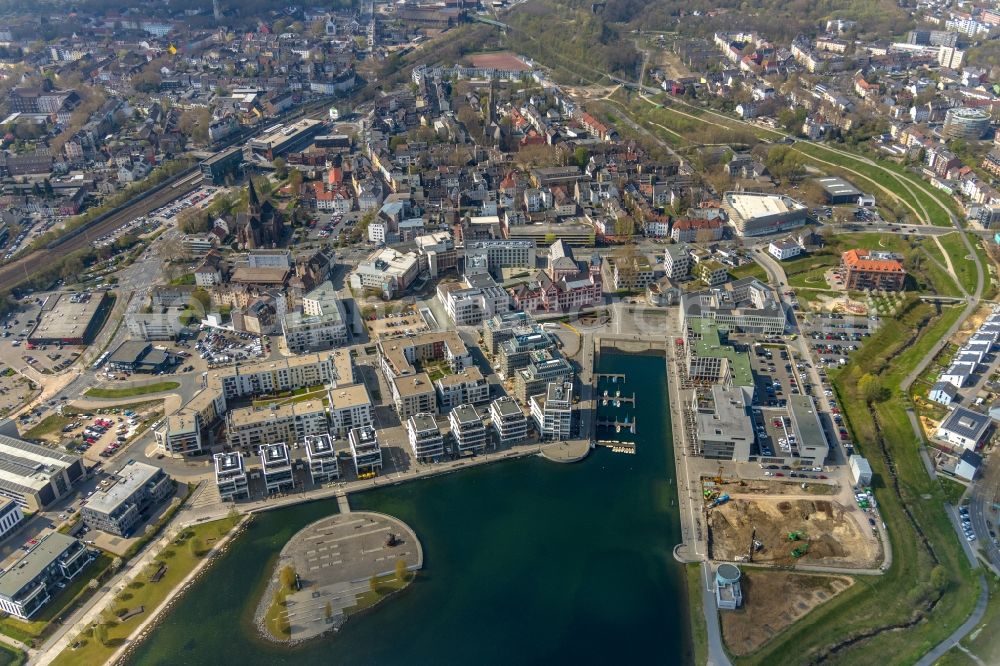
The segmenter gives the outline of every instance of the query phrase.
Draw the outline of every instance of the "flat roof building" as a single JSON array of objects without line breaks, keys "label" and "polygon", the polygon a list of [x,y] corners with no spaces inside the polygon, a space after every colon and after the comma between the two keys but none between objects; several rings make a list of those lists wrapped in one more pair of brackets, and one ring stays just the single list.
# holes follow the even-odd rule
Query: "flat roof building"
[{"label": "flat roof building", "polygon": [[328,411],[330,432],[342,437],[346,436],[348,431],[353,428],[370,425],[374,422],[374,409],[365,384],[361,383],[331,388],[328,392]]},{"label": "flat roof building", "polygon": [[311,141],[324,127],[322,121],[305,118],[286,126],[278,126],[262,136],[251,140],[248,145],[250,152],[270,161],[284,153],[291,152],[306,147]]},{"label": "flat roof building", "polygon": [[824,430],[819,419],[818,410],[812,397],[804,395],[791,395],[788,399],[788,411],[791,418],[793,431],[797,436],[797,441],[791,444],[792,457],[797,457],[800,465],[809,466],[822,466],[829,453],[829,444]]},{"label": "flat roof building", "polygon": [[543,439],[557,441],[569,439],[571,435],[573,403],[573,385],[571,381],[548,383],[544,394],[531,396],[530,405],[531,414],[537,429]]},{"label": "flat roof building", "polygon": [[528,439],[528,421],[519,404],[512,398],[508,396],[503,396],[493,401],[490,406],[491,423],[496,436],[497,446],[506,446],[515,444]]},{"label": "flat roof building", "polygon": [[313,483],[318,485],[338,479],[340,475],[337,455],[332,438],[329,434],[306,436],[303,444],[306,451],[310,475]]},{"label": "flat roof building", "polygon": [[816,181],[823,191],[827,203],[831,205],[856,203],[863,193],[846,180],[838,177],[817,178]]},{"label": "flat roof building", "polygon": [[485,424],[473,404],[463,404],[454,408],[449,414],[449,420],[452,436],[455,442],[458,455],[475,454],[485,453],[487,441],[487,434]]},{"label": "flat roof building", "polygon": [[747,192],[725,192],[722,205],[738,236],[752,237],[782,232],[804,225],[809,219],[808,210],[804,205],[786,196]]},{"label": "flat roof building", "polygon": [[218,453],[214,455],[214,463],[216,483],[222,501],[233,501],[243,499],[249,499],[249,493],[248,480],[242,455],[238,452],[231,452],[227,453]]},{"label": "flat roof building", "polygon": [[0,498],[0,541],[7,536],[20,525],[23,520],[24,516],[20,506],[17,502],[9,498]]},{"label": "flat roof building", "polygon": [[81,458],[0,434],[0,495],[10,498],[29,511],[38,511],[71,492],[75,484],[83,478],[86,472]]},{"label": "flat roof building", "polygon": [[732,332],[754,333],[766,335],[780,335],[784,333],[787,321],[787,316],[774,289],[752,276],[700,291],[682,294],[681,305],[682,324],[690,319],[699,317],[714,321],[719,329]]},{"label": "flat roof building", "polygon": [[443,436],[433,414],[427,413],[419,413],[409,417],[407,424],[408,439],[412,451],[417,460],[423,462],[440,459],[444,454],[444,447]]},{"label": "flat roof building", "polygon": [[266,492],[270,494],[294,489],[294,481],[292,461],[289,448],[284,442],[260,445],[258,452],[262,463]]},{"label": "flat roof building", "polygon": [[107,366],[114,371],[133,373],[159,373],[169,368],[173,361],[173,357],[163,350],[154,348],[152,344],[144,340],[126,340],[114,351],[107,361]]},{"label": "flat roof building", "polygon": [[38,322],[27,338],[30,343],[43,345],[52,344],[85,345],[92,343],[104,321],[112,303],[106,292],[99,292],[82,296],[78,294],[60,294],[56,296],[51,307],[46,303],[42,310]]},{"label": "flat roof building", "polygon": [[689,378],[696,383],[721,383],[728,386],[755,386],[748,352],[736,349],[725,340],[716,323],[706,317],[686,317],[686,370]]},{"label": "flat roof building", "polygon": [[37,545],[0,575],[0,609],[18,618],[29,619],[45,606],[58,591],[77,576],[96,556],[75,538],[58,532],[50,532],[39,539]]},{"label": "flat roof building", "polygon": [[348,435],[349,443],[356,474],[360,475],[369,473],[376,474],[381,470],[383,462],[377,431],[371,425],[352,429]]},{"label": "flat roof building", "polygon": [[230,410],[227,414],[227,424],[230,446],[251,450],[271,442],[280,441],[297,443],[304,441],[305,436],[329,433],[328,417],[325,406],[320,398],[306,401],[271,405],[264,407],[247,407]]},{"label": "flat roof building", "polygon": [[107,490],[95,492],[80,511],[81,518],[88,527],[123,537],[130,536],[139,523],[148,518],[151,509],[162,502],[174,492],[174,483],[160,468],[130,459],[113,478],[113,483]]},{"label": "flat roof building", "polygon": [[987,433],[991,430],[992,420],[988,415],[959,406],[950,412],[938,428],[935,434],[936,438],[956,447],[960,447],[970,450],[974,450],[985,441]]},{"label": "flat roof building", "polygon": [[695,415],[696,441],[702,455],[706,458],[748,462],[754,440],[754,430],[750,410],[754,388],[745,386],[726,387],[714,384],[710,389],[698,389],[693,392],[692,407]]}]

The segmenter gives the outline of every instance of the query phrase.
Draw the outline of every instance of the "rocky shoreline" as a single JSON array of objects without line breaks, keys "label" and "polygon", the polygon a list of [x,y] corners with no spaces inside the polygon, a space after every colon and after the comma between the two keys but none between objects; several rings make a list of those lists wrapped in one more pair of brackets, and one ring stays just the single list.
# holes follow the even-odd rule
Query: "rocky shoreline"
[{"label": "rocky shoreline", "polygon": [[110,662],[113,666],[124,666],[137,648],[160,624],[166,616],[181,599],[190,588],[201,579],[219,557],[227,552],[232,542],[244,532],[253,520],[253,514],[250,514],[227,535],[222,545],[213,548],[197,566],[195,575],[179,588],[175,590],[167,603],[157,608],[148,623],[138,635],[130,639],[126,648],[114,661]]}]

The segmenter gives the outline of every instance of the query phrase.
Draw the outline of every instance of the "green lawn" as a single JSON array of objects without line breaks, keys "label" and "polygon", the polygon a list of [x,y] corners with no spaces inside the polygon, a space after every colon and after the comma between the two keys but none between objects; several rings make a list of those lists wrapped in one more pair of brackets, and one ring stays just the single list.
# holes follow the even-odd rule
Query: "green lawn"
[{"label": "green lawn", "polygon": [[735,279],[741,279],[749,277],[754,277],[766,283],[769,279],[765,269],[755,261],[751,261],[738,267],[730,269],[729,274]]},{"label": "green lawn", "polygon": [[52,414],[42,419],[38,424],[21,434],[25,439],[45,439],[47,436],[61,434],[64,427],[74,420],[58,414]]},{"label": "green lawn", "polygon": [[[971,260],[969,252],[958,232],[949,234],[940,237],[940,242],[951,259],[955,271],[964,289],[970,294],[974,293],[976,285],[976,272],[975,263]],[[987,272],[988,263],[983,265],[984,277]]]},{"label": "green lawn", "polygon": [[704,614],[701,591],[704,584],[701,577],[701,565],[697,563],[690,563],[685,566],[686,570],[687,583],[686,590],[691,628],[691,637],[695,664],[706,664],[708,655],[708,645],[707,626]]},{"label": "green lawn", "polygon": [[93,579],[101,576],[108,568],[112,561],[110,556],[102,553],[64,589],[59,592],[32,620],[25,621],[9,616],[0,619],[0,633],[30,645],[38,638],[46,634],[52,620],[65,614],[73,606],[90,592],[87,588],[88,583]]},{"label": "green lawn", "polygon": [[106,399],[126,398],[131,397],[174,390],[180,386],[180,382],[170,381],[166,381],[146,385],[127,388],[113,389],[92,388],[87,390],[84,394],[86,397]]},{"label": "green lawn", "polygon": [[[200,524],[187,529],[170,545],[157,556],[156,561],[145,570],[120,594],[102,616],[107,634],[106,644],[102,644],[93,637],[93,630],[89,628],[75,639],[81,643],[77,649],[66,649],[51,662],[56,666],[73,666],[105,663],[114,651],[122,645],[136,627],[144,621],[150,612],[160,605],[207,554],[209,549],[238,523],[239,517],[234,516],[219,520]],[[146,611],[121,623],[117,619],[120,615],[142,606]],[[163,562],[167,568],[161,579],[154,583],[150,581],[158,566]],[[192,542],[201,546],[194,549]]]}]

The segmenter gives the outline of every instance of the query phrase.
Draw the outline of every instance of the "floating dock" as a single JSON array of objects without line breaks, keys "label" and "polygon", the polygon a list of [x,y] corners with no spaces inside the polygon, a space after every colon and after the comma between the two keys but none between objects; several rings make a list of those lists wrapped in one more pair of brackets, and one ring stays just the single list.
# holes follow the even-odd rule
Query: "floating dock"
[{"label": "floating dock", "polygon": [[598,381],[602,379],[610,379],[614,383],[625,383],[625,379],[626,375],[622,373],[593,373],[593,377]]},{"label": "floating dock", "polygon": [[636,449],[635,442],[606,440],[598,440],[596,444],[609,448],[614,452],[628,454],[636,454]]},{"label": "floating dock", "polygon": [[[625,396],[604,395],[598,396],[603,406],[613,405],[615,403],[635,405],[636,403],[636,397],[634,392],[631,397]],[[615,405],[616,407],[621,405]]]},{"label": "floating dock", "polygon": [[595,424],[599,427],[610,428],[615,428],[617,431],[626,430],[634,435],[636,431],[636,421],[632,420],[620,421],[616,420],[598,419]]}]

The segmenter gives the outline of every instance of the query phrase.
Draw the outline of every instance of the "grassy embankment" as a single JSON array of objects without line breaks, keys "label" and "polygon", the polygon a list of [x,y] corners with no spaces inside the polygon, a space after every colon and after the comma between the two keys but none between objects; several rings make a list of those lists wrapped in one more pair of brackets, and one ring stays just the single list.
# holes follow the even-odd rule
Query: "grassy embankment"
[{"label": "grassy embankment", "polygon": [[[100,629],[88,628],[77,639],[79,646],[75,649],[67,648],[52,661],[53,666],[75,666],[79,664],[104,664],[118,648],[123,645],[138,625],[169,596],[173,594],[180,583],[208,554],[214,543],[226,535],[240,521],[237,515],[219,520],[200,524],[187,529],[156,557],[155,561],[145,570],[140,573],[101,615]],[[121,616],[140,607],[144,608],[143,612],[122,621]],[[166,568],[162,577],[153,583],[152,578],[162,563]],[[104,641],[100,640],[102,632]]]},{"label": "grassy embankment", "polygon": [[84,393],[85,397],[104,399],[112,399],[125,398],[169,391],[176,389],[180,386],[180,383],[175,381],[166,381],[146,385],[119,389],[91,388]]}]

